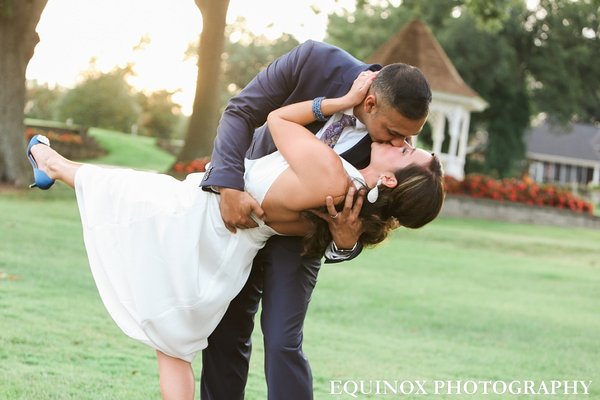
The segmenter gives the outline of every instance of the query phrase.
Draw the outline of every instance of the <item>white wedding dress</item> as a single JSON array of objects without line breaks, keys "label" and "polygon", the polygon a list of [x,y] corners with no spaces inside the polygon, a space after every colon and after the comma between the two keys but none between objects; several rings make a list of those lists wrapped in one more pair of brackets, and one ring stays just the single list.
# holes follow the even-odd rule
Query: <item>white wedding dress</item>
[{"label": "white wedding dress", "polygon": [[[75,189],[83,226],[84,240],[92,273],[104,305],[116,323],[127,335],[167,354],[191,362],[196,353],[207,346],[207,338],[219,323],[230,302],[242,288],[249,275],[253,259],[269,237],[278,233],[258,219],[258,228],[239,230],[234,235],[226,229],[220,215],[218,195],[204,191],[199,186],[203,173],[190,174],[183,182],[166,175],[123,169],[108,169],[85,164],[78,171],[75,178]],[[260,159],[246,162],[245,184],[247,190],[260,204],[275,180],[288,166],[281,154],[277,152]],[[353,166],[342,160],[349,176],[362,180],[362,176]]]}]

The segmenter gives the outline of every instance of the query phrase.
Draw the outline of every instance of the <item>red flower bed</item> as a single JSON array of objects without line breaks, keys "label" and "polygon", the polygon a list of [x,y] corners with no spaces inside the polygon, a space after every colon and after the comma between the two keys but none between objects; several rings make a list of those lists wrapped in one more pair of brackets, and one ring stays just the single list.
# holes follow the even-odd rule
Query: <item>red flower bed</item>
[{"label": "red flower bed", "polygon": [[201,158],[198,158],[191,161],[183,162],[177,162],[173,167],[173,171],[180,174],[187,174],[197,172],[205,172],[206,166],[210,161],[210,157],[205,157]]},{"label": "red flower bed", "polygon": [[[65,126],[64,128],[54,126],[32,125],[28,125],[26,120],[25,133],[26,143],[35,135],[40,134],[49,138],[52,147],[54,148],[65,157],[78,160],[96,158],[106,154],[106,150],[103,149],[96,140],[87,134],[87,129],[79,127],[69,127]],[[49,125],[53,124],[50,120]]]},{"label": "red flower bed", "polygon": [[68,144],[83,145],[83,139],[81,135],[55,129],[43,129],[36,127],[26,127],[25,135],[27,142],[36,134],[41,134],[49,138],[50,142],[58,142]]},{"label": "red flower bed", "polygon": [[501,201],[517,202],[531,205],[556,207],[557,208],[570,210],[576,212],[593,214],[593,204],[585,201],[572,194],[570,191],[550,185],[539,185],[528,178],[522,180],[511,178],[496,180],[483,175],[476,174],[466,175],[464,180],[460,181],[448,176],[444,177],[446,192],[452,194],[464,195],[479,198],[486,198]]}]

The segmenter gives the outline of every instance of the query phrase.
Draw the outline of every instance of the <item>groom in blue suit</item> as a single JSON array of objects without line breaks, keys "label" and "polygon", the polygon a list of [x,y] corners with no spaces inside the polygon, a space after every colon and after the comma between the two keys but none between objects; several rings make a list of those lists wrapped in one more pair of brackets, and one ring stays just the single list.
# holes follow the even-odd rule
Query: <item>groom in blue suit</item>
[{"label": "groom in blue suit", "polygon": [[[312,400],[312,375],[308,361],[302,350],[304,319],[321,264],[320,259],[302,257],[302,237],[273,236],[255,258],[250,276],[244,288],[234,300],[217,328],[209,338],[209,345],[203,352],[201,395],[202,400],[230,400],[243,399],[248,373],[254,317],[262,298],[261,328],[264,336],[265,370],[269,400]],[[380,71],[381,65],[363,63],[339,48],[321,42],[307,41],[276,60],[256,76],[239,95],[231,99],[220,121],[210,166],[202,183],[203,189],[221,193],[221,214],[226,226],[232,231],[256,226],[249,214],[263,215],[259,204],[244,191],[244,158],[256,159],[276,150],[265,122],[269,113],[282,106],[323,96],[332,98],[346,94],[359,74],[368,71]],[[380,100],[378,104],[376,92],[364,106],[365,112],[362,122],[369,133],[340,155],[359,169],[369,164],[371,140],[387,142],[401,147],[419,132],[426,120],[431,91],[420,71],[412,68],[418,84],[410,85],[408,96],[421,103],[425,115],[404,115],[395,107]],[[336,262],[356,257],[362,248],[358,241],[361,231],[360,221],[357,217],[360,205],[348,207],[328,220],[333,240],[326,254],[327,262]],[[306,127],[317,133],[324,123],[317,121]],[[391,88],[397,92],[405,89]]]}]

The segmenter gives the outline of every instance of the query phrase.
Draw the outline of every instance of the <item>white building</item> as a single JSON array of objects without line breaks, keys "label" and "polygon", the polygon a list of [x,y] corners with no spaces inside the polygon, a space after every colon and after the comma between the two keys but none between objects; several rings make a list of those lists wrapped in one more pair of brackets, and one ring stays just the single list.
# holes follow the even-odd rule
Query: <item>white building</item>
[{"label": "white building", "polygon": [[537,183],[551,183],[559,185],[580,184],[600,185],[600,127],[583,124],[570,124],[566,126],[551,125],[547,122],[543,122],[528,131],[525,136],[526,148],[526,155],[529,165],[529,174]]}]

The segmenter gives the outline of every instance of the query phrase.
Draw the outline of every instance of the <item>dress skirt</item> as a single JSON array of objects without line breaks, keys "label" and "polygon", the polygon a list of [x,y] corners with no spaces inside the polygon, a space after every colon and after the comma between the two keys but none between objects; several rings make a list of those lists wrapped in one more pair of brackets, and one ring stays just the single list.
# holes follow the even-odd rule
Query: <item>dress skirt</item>
[{"label": "dress skirt", "polygon": [[103,303],[116,324],[129,336],[169,355],[191,362],[198,351],[207,346],[207,339],[222,318],[230,301],[240,292],[249,275],[253,258],[269,237],[277,233],[261,222],[259,228],[239,230],[234,235],[226,229],[220,215],[218,195],[204,191],[199,186],[203,174],[190,174],[184,182],[166,175],[123,169],[109,169],[84,164],[77,172],[75,179],[75,189],[83,227],[84,241],[92,273]]}]

